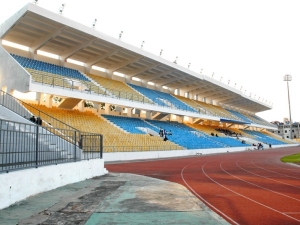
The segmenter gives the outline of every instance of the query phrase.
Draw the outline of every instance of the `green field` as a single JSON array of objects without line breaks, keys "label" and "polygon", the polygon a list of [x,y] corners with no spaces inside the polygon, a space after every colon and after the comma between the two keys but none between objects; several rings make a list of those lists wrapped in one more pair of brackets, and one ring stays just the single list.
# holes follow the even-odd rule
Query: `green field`
[{"label": "green field", "polygon": [[281,159],[282,162],[296,163],[300,163],[300,153],[296,153],[298,154],[295,154],[283,157]]}]

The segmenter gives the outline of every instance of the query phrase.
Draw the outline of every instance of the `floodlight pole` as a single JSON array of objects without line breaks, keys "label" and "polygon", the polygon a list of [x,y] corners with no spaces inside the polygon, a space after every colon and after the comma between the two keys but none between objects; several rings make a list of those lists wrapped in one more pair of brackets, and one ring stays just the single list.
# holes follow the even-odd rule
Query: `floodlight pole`
[{"label": "floodlight pole", "polygon": [[292,126],[291,111],[290,101],[289,86],[289,81],[293,80],[292,79],[292,76],[287,74],[287,75],[284,76],[284,81],[288,82],[287,83],[288,99],[289,109],[289,113],[290,129],[290,139],[293,139],[292,134]]}]

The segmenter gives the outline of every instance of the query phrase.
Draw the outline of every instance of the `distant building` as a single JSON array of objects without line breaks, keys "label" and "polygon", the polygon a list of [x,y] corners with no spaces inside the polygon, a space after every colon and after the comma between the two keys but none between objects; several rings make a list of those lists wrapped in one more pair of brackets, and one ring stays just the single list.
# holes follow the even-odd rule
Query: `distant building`
[{"label": "distant building", "polygon": [[[271,130],[269,131],[280,136],[284,138],[290,138],[290,126],[288,122],[288,124],[276,121],[273,121],[272,123],[278,126],[278,130]],[[299,139],[300,137],[300,131],[299,122],[294,122],[292,126],[292,131],[293,139]]]}]

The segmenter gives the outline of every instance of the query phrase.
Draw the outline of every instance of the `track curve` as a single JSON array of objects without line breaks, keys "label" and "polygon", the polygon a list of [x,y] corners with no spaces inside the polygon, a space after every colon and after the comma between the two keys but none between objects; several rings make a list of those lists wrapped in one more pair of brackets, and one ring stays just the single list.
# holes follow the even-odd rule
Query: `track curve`
[{"label": "track curve", "polygon": [[106,164],[105,167],[111,172],[119,172],[139,174],[182,184],[209,207],[225,219],[232,224],[300,224],[300,167],[294,165],[282,163],[279,159],[284,156],[300,152],[300,147],[291,147],[289,148],[284,148],[260,151],[252,151],[222,154],[207,155],[184,158],[165,159],[159,160],[135,162],[130,162],[114,164]]}]

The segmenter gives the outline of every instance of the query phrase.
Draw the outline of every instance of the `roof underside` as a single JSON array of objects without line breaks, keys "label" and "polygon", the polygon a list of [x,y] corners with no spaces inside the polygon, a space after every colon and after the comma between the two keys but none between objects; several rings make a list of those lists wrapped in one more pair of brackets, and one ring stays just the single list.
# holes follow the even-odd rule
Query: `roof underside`
[{"label": "roof underside", "polygon": [[32,4],[29,4],[6,22],[11,25],[1,27],[1,38],[8,41],[27,46],[34,52],[40,50],[58,55],[64,60],[68,58],[79,61],[84,62],[86,66],[96,66],[104,68],[111,72],[115,71],[125,74],[128,81],[134,77],[140,79],[144,82],[151,82],[161,86],[166,86],[171,89],[179,89],[185,92],[191,92],[198,97],[216,101],[221,104],[253,112],[268,111],[271,107],[245,95],[240,91],[226,85],[207,76],[201,75],[147,52],[104,34],[91,28],[82,25]]}]

